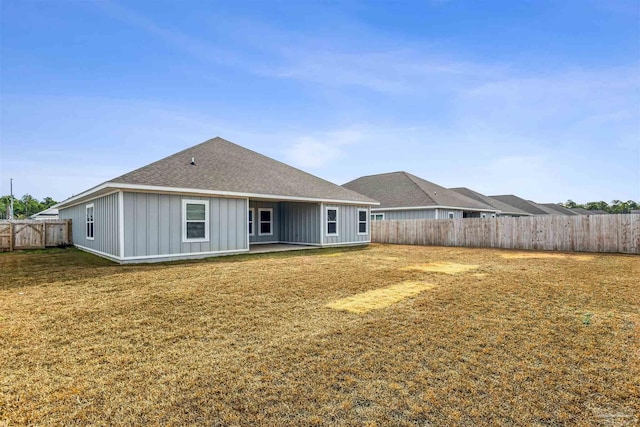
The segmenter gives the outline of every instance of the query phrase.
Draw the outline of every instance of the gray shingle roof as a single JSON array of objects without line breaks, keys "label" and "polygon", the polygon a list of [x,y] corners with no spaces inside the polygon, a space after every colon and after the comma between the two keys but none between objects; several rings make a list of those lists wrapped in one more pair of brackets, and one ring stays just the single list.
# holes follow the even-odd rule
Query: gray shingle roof
[{"label": "gray shingle roof", "polygon": [[[107,182],[115,184],[127,184],[217,191],[307,198],[323,200],[356,201],[375,203],[372,199],[270,158],[220,138],[216,137],[118,177]],[[190,164],[193,157],[195,165]]]},{"label": "gray shingle roof", "polygon": [[544,210],[546,210],[549,214],[556,215],[577,215],[577,213],[573,212],[569,209],[554,203],[545,203],[541,204],[536,204]]},{"label": "gray shingle roof", "polygon": [[548,215],[548,213],[538,207],[533,203],[521,198],[514,195],[498,195],[494,196],[489,196],[490,198],[495,199],[514,207],[534,215]]},{"label": "gray shingle roof", "polygon": [[349,189],[368,196],[380,202],[380,208],[403,207],[418,207],[439,206],[456,207],[471,210],[478,209],[496,211],[493,207],[482,202],[475,200],[413,175],[406,172],[395,172],[361,177],[342,185]]},{"label": "gray shingle roof", "polygon": [[590,210],[582,208],[571,208],[570,210],[579,215],[587,215],[604,214],[608,214],[608,212],[601,210]]},{"label": "gray shingle roof", "polygon": [[527,216],[532,215],[527,212],[502,202],[500,200],[494,199],[470,189],[465,187],[459,187],[455,188],[451,188],[449,189],[465,196],[492,206],[503,214],[508,215],[520,215]]}]

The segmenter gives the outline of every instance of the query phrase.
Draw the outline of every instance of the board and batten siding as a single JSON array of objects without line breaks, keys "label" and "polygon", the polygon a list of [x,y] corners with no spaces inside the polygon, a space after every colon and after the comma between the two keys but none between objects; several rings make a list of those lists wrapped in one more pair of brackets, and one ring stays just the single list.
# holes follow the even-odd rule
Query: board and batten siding
[{"label": "board and batten siding", "polygon": [[321,211],[319,203],[280,202],[280,238],[281,242],[286,243],[321,244]]},{"label": "board and batten siding", "polygon": [[[326,246],[346,244],[357,244],[370,242],[370,228],[371,224],[370,217],[370,210],[368,206],[339,205],[329,204],[322,205],[322,245]],[[337,225],[338,235],[327,235],[327,209],[337,209],[338,224]],[[363,235],[358,234],[358,210],[366,210],[367,226],[367,233]]]},{"label": "board and batten siding", "polygon": [[[59,211],[59,219],[72,219],[72,229],[73,241],[75,245],[106,254],[114,256],[119,256],[119,238],[118,227],[119,221],[118,194],[114,193],[109,195],[97,198]],[[91,204],[94,206],[94,240],[87,239],[86,226],[86,207]]]},{"label": "board and batten siding", "polygon": [[[250,200],[249,203],[249,208],[254,210],[254,235],[249,237],[251,243],[265,243],[280,242],[280,226],[279,228],[280,215],[279,202],[256,201]],[[259,223],[259,209],[272,209],[272,235],[259,235],[260,226]]]},{"label": "board and batten siding", "polygon": [[[247,251],[248,224],[247,199],[216,198],[144,193],[124,192],[124,223],[125,257],[168,256],[221,252]],[[182,200],[204,200],[209,202],[209,242],[191,242],[183,243]]]}]

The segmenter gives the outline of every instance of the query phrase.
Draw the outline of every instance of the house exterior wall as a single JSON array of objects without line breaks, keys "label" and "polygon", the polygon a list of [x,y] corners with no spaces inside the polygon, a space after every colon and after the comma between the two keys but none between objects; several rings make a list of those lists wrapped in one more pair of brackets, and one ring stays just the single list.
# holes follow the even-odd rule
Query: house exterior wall
[{"label": "house exterior wall", "polygon": [[398,220],[421,219],[448,219],[449,212],[453,212],[454,216],[454,219],[459,219],[463,218],[463,210],[449,209],[409,209],[405,210],[377,210],[373,212],[374,214],[379,213],[384,213],[384,220]]},{"label": "house exterior wall", "polygon": [[[353,244],[365,243],[370,242],[370,210],[368,206],[339,205],[335,204],[322,204],[322,245],[328,246],[332,245]],[[338,235],[327,235],[327,209],[337,209],[338,224],[337,225]],[[367,228],[367,233],[361,236],[358,232],[358,209],[366,210]]]},{"label": "house exterior wall", "polygon": [[[133,257],[176,256],[194,254],[236,252],[248,250],[247,239],[248,232],[247,209],[247,200],[243,199],[156,194],[146,193],[125,192],[123,196],[124,204],[124,258]],[[208,200],[209,212],[209,240],[205,242],[183,242],[183,229],[182,200]]]},{"label": "house exterior wall", "polygon": [[[72,219],[72,229],[73,241],[76,246],[98,252],[113,256],[119,256],[119,240],[118,225],[119,221],[118,194],[116,193],[101,197],[64,209],[60,209],[58,214],[60,219]],[[94,207],[94,239],[92,240],[87,238],[87,232],[86,207],[92,203]]]},{"label": "house exterior wall", "polygon": [[[279,225],[280,221],[280,210],[278,202],[257,201],[249,200],[249,208],[254,210],[254,235],[250,236],[249,240],[251,244],[256,243],[263,243],[280,242],[280,229]],[[260,231],[259,220],[259,209],[263,208],[272,209],[272,235],[264,235],[260,236],[259,229]]]},{"label": "house exterior wall", "polygon": [[280,202],[280,240],[285,243],[296,243],[317,244],[321,244],[321,211],[320,204],[315,203]]}]

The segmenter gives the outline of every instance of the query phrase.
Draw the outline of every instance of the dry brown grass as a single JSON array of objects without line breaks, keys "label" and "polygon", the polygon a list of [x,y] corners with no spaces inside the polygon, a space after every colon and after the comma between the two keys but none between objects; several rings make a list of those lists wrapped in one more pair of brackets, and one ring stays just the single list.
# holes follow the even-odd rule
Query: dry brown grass
[{"label": "dry brown grass", "polygon": [[[640,421],[640,257],[617,255],[593,255],[591,262],[581,262],[570,256],[551,258],[502,258],[509,251],[374,245],[366,249],[328,250],[221,258],[210,261],[122,267],[74,250],[0,254],[0,424],[105,425],[474,425],[634,425]],[[382,309],[356,314],[324,307],[332,301],[407,281],[433,283],[435,287]],[[430,263],[478,265],[478,269],[452,275],[404,268]]]},{"label": "dry brown grass", "polygon": [[386,308],[405,299],[416,295],[428,289],[432,289],[434,285],[429,283],[412,281],[406,281],[398,284],[383,288],[368,291],[334,301],[326,305],[326,307],[338,310],[343,310],[355,313],[365,313],[372,310]]}]

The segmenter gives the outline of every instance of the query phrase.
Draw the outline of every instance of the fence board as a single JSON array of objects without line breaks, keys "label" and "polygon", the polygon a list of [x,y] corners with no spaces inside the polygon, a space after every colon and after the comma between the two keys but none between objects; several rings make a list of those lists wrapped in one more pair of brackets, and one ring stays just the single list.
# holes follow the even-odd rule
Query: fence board
[{"label": "fence board", "polygon": [[371,233],[373,242],[399,244],[478,247],[559,251],[604,252],[640,254],[640,214],[624,214],[622,215],[604,215],[515,217],[451,219],[441,220],[428,219],[372,221]]},{"label": "fence board", "polygon": [[71,229],[71,220],[47,220],[43,221],[27,220],[13,220],[9,221],[0,221],[0,251],[7,251],[27,249],[38,249],[72,244]]}]

